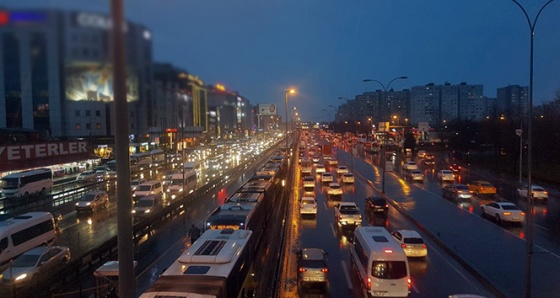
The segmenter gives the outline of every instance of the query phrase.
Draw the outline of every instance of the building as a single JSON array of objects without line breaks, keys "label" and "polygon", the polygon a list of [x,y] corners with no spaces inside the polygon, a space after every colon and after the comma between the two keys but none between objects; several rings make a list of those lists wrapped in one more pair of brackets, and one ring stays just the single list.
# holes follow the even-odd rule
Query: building
[{"label": "building", "polygon": [[526,118],[527,114],[528,100],[528,86],[510,85],[509,86],[500,88],[497,89],[496,107],[497,114],[502,115],[509,119],[522,121]]},{"label": "building", "polygon": [[[0,119],[0,128],[42,129],[47,131],[51,136],[59,138],[73,138],[84,137],[95,139],[102,137],[113,136],[117,125],[122,125],[114,113],[110,40],[111,21],[107,15],[85,12],[53,10],[14,10],[0,12]],[[153,123],[153,114],[147,112],[153,110],[152,61],[152,47],[151,32],[145,26],[131,22],[125,22],[126,38],[127,95],[129,119],[128,128],[133,141],[144,141],[150,123]]]},{"label": "building", "polygon": [[209,136],[214,139],[228,139],[248,136],[253,126],[253,112],[249,100],[243,97],[234,91],[228,90],[222,85],[218,84],[213,86],[207,86],[208,97],[209,121]]},{"label": "building", "polygon": [[424,86],[415,86],[411,88],[410,95],[411,98],[410,103],[410,122],[414,125],[420,122],[427,122],[432,126],[441,124],[440,103],[440,91],[439,86],[434,85],[432,82]]}]

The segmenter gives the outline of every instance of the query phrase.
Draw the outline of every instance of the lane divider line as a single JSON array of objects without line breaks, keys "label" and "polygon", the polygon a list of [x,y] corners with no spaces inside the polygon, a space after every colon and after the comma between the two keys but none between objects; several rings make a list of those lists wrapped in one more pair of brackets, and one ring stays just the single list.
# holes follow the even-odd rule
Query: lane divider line
[{"label": "lane divider line", "polygon": [[344,260],[341,260],[341,264],[343,269],[344,275],[346,279],[348,287],[348,289],[352,289],[353,287],[346,264]]}]

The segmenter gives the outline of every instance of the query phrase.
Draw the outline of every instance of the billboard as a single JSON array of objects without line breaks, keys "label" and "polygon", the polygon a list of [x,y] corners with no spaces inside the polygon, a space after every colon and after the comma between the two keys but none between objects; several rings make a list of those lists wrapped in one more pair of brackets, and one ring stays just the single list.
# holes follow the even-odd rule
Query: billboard
[{"label": "billboard", "polygon": [[261,115],[267,116],[272,115],[276,115],[278,114],[277,107],[275,104],[259,104],[259,109],[258,114]]},{"label": "billboard", "polygon": [[[100,101],[109,102],[114,100],[113,87],[113,74],[112,65],[101,63],[71,63],[65,67],[66,99],[74,101]],[[138,100],[138,80],[135,74],[127,69],[127,78],[126,82],[127,94],[127,101],[130,102]]]}]

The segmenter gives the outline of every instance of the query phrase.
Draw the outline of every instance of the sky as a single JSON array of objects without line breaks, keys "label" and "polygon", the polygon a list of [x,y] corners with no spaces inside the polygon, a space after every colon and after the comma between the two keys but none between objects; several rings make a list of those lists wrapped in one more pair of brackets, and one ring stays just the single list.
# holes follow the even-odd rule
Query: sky
[{"label": "sky", "polygon": [[[374,82],[363,83],[363,79],[376,79],[386,84],[395,77],[408,76],[407,80],[397,80],[390,85],[395,90],[428,84],[459,83],[484,84],[484,96],[496,97],[496,88],[517,84],[529,86],[529,60],[530,31],[528,23],[521,9],[509,0],[134,0],[125,1],[125,15],[128,20],[143,24],[152,30],[154,61],[171,63],[198,76],[207,84],[219,83],[249,99],[253,103],[276,103],[283,115],[284,91],[296,87],[297,93],[289,98],[290,107],[296,106],[303,121],[327,121],[334,111],[329,105],[337,106],[344,103],[339,97],[351,98],[364,92],[380,89]],[[534,104],[551,101],[560,86],[560,0],[552,3],[542,12],[536,26],[534,42]],[[109,13],[109,0],[1,0],[5,8],[40,8],[49,7]],[[519,0],[533,21],[539,9],[548,0]]]}]

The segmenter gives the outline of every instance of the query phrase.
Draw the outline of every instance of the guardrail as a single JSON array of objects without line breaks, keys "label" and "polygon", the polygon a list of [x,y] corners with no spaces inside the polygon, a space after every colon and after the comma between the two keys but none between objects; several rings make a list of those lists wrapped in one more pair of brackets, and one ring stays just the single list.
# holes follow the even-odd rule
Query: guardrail
[{"label": "guardrail", "polygon": [[[30,285],[20,289],[13,287],[4,287],[0,288],[0,297],[50,297],[55,293],[74,285],[86,276],[92,274],[94,270],[106,262],[117,258],[117,237],[116,235],[106,241],[101,245],[84,253],[76,259],[74,259],[65,265],[63,269],[55,276],[44,276],[36,281],[34,285]],[[143,237],[149,236],[154,229],[178,217],[185,212],[188,206],[214,189],[224,186],[230,181],[223,176],[215,179],[193,192],[173,201],[172,203],[150,217],[139,220],[133,225],[133,241],[136,247]],[[228,174],[232,176],[238,175],[247,168],[246,164],[242,164],[231,170]],[[260,157],[256,156],[248,162],[252,164],[257,161]],[[265,155],[276,148],[274,145],[262,154]]]}]

